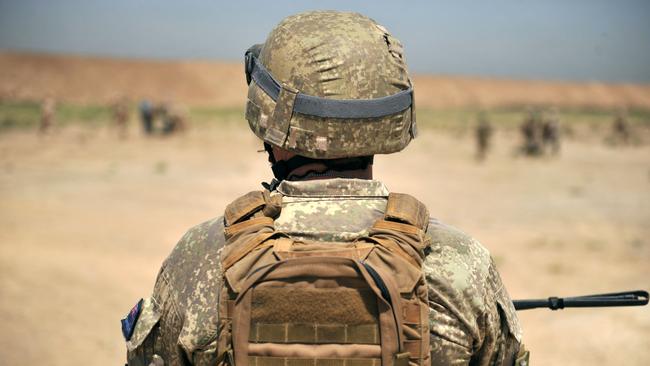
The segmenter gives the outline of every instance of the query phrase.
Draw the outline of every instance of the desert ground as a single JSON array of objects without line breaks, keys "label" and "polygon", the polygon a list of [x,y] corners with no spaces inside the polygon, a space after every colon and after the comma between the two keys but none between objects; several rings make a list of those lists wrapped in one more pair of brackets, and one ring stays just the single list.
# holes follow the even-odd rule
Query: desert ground
[{"label": "desert ground", "polygon": [[[0,319],[4,330],[0,335],[0,365],[114,365],[123,362],[125,350],[118,321],[138,299],[149,295],[159,266],[183,233],[193,225],[221,214],[225,205],[236,196],[259,187],[259,183],[271,177],[264,154],[255,152],[260,146],[240,118],[170,138],[143,138],[134,129],[126,140],[119,140],[109,128],[68,127],[51,136],[40,137],[30,131],[11,131],[0,134]],[[494,149],[483,165],[474,162],[472,135],[458,136],[443,130],[424,128],[419,138],[401,154],[377,157],[375,175],[385,181],[392,191],[411,192],[429,205],[432,215],[475,236],[491,251],[512,298],[578,295],[650,287],[650,206],[650,146],[614,148],[598,143],[571,140],[564,143],[561,157],[536,159],[512,156],[517,136],[507,131],[497,134]],[[527,345],[532,351],[532,362],[539,365],[644,365],[650,363],[650,312],[648,308],[531,310],[520,313]]]},{"label": "desert ground", "polygon": [[[48,96],[69,103],[109,103],[118,98],[127,97],[133,100],[147,98],[159,101],[173,101],[193,106],[215,106],[240,108],[245,101],[246,91],[242,62],[140,60],[8,52],[0,50],[0,99],[19,100],[38,100]],[[529,80],[513,80],[460,76],[432,75],[414,75],[416,106],[428,108],[463,107],[469,105],[490,108],[519,105],[551,105],[562,107],[617,108],[621,107],[650,109],[650,85],[634,83],[605,83],[596,81],[584,82]]]},{"label": "desert ground", "polygon": [[[212,109],[193,109],[190,128],[184,135],[143,137],[133,109],[128,137],[122,140],[108,122],[110,114],[61,103],[61,125],[48,135],[37,135],[34,121],[0,129],[0,323],[0,365],[123,365],[125,348],[119,321],[139,299],[150,294],[159,266],[188,228],[221,214],[227,202],[255,188],[272,176],[259,142],[248,129],[241,108],[225,103]],[[384,181],[392,191],[412,193],[428,205],[431,215],[474,236],[490,250],[512,298],[541,298],[553,295],[566,296],[650,288],[650,125],[647,112],[635,115],[635,145],[611,146],[604,142],[611,113],[563,114],[566,133],[560,157],[526,158],[515,153],[521,141],[515,125],[523,116],[523,105],[519,112],[506,111],[493,121],[497,130],[488,159],[480,164],[474,158],[474,139],[470,127],[475,111],[436,110],[430,105],[418,112],[421,134],[404,152],[375,158],[375,177]],[[528,310],[519,313],[533,365],[650,365],[650,307],[604,309]],[[37,118],[37,88],[15,89],[6,69],[0,67],[0,89],[7,91],[0,112],[10,110],[11,119]],[[605,86],[593,87],[604,98],[603,106],[642,108],[650,86]],[[106,103],[115,93],[96,97],[90,88],[64,103]],[[578,98],[584,98],[590,85],[576,85]],[[36,104],[26,106],[5,101],[10,97]],[[460,90],[458,95],[471,95],[477,86]],[[491,84],[485,96],[493,95],[499,88]],[[53,69],[73,70],[68,66],[47,66]]]}]

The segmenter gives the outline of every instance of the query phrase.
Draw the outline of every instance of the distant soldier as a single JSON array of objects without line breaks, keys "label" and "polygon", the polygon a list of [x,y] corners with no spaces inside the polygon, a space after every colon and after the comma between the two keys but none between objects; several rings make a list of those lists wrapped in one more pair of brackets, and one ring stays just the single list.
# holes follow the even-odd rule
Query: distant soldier
[{"label": "distant soldier", "polygon": [[39,129],[39,133],[44,134],[48,133],[52,128],[54,124],[54,119],[56,107],[56,101],[51,97],[46,97],[41,104],[41,116]]},{"label": "distant soldier", "polygon": [[163,129],[162,131],[164,135],[169,135],[180,132],[184,131],[186,128],[186,116],[187,114],[185,108],[177,104],[171,104],[166,110],[166,112],[163,118]]},{"label": "distant soldier", "polygon": [[145,99],[140,102],[139,108],[140,116],[143,129],[146,135],[151,135],[153,131],[153,121],[154,113],[153,108],[149,101]]},{"label": "distant soldier", "polygon": [[631,135],[630,127],[628,122],[626,110],[619,110],[614,121],[612,126],[613,140],[615,144],[621,144],[625,145],[629,144]]},{"label": "distant soldier", "polygon": [[166,126],[168,122],[168,116],[169,110],[168,103],[162,102],[154,106],[153,111],[152,129],[152,133],[165,133]]},{"label": "distant soldier", "polygon": [[549,117],[544,120],[542,126],[542,142],[544,150],[544,153],[549,153],[553,155],[559,154],[560,148],[560,137],[559,118],[557,110],[553,109],[550,113]]},{"label": "distant soldier", "polygon": [[477,160],[481,161],[485,159],[488,150],[490,146],[490,142],[493,131],[492,127],[485,113],[486,112],[480,112],[478,118],[478,123],[476,127],[476,136],[477,152],[476,156]]},{"label": "distant soldier", "polygon": [[113,115],[114,123],[118,130],[119,138],[125,138],[127,133],[128,111],[128,103],[126,98],[121,98],[116,101],[113,105]]},{"label": "distant soldier", "polygon": [[538,116],[536,114],[533,110],[529,110],[527,117],[521,126],[521,132],[524,139],[524,144],[522,149],[525,154],[531,156],[535,156],[541,154],[542,151],[541,146],[541,141],[540,137],[541,133],[540,124],[538,120]]}]

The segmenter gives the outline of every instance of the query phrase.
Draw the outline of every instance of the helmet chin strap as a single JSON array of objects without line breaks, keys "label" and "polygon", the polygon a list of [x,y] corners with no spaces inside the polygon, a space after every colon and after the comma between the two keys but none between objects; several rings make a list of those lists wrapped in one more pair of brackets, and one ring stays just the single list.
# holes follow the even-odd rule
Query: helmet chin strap
[{"label": "helmet chin strap", "polygon": [[[284,180],[290,177],[293,171],[305,165],[315,163],[323,164],[326,168],[326,170],[343,171],[351,170],[366,169],[369,165],[373,163],[373,156],[366,156],[342,159],[315,159],[297,155],[285,160],[277,161],[274,155],[271,144],[264,142],[264,146],[265,150],[268,154],[268,160],[272,165],[271,167],[274,177],[271,183],[261,183],[266,189],[273,190]],[[303,175],[306,175],[311,172],[307,172]]]}]

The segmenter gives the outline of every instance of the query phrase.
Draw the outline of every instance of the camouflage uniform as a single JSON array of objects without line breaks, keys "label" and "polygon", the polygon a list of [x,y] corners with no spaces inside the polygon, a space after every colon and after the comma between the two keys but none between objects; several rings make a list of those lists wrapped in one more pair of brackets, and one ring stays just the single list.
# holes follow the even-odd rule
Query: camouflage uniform
[{"label": "camouflage uniform", "polygon": [[[521,330],[511,302],[487,250],[476,241],[458,230],[432,219],[427,232],[432,242],[423,267],[429,287],[432,365],[512,365],[521,340]],[[222,284],[220,269],[220,253],[225,242],[223,218],[219,217],[190,229],[184,236],[162,266],[151,298],[147,299],[131,340],[127,343],[129,365],[150,365],[154,355],[166,365],[215,365],[219,291]],[[365,234],[374,221],[381,217],[385,208],[388,191],[381,182],[372,180],[342,179],[328,179],[302,182],[283,181],[276,192],[283,195],[283,206],[280,217],[276,221],[276,229],[305,239],[328,241],[350,241]]]},{"label": "camouflage uniform", "polygon": [[[275,230],[306,241],[351,242],[365,235],[387,209],[389,192],[380,181],[360,179],[324,178],[326,172],[313,172],[321,179],[296,181],[286,180],[295,168],[278,169],[283,165],[317,163],[335,171],[334,165],[349,158],[358,158],[347,167],[366,161],[368,156],[402,150],[416,134],[411,82],[408,76],[401,43],[379,24],[358,14],[329,12],[306,12],[287,18],[272,31],[264,45],[251,47],[246,54],[246,70],[249,89],[246,117],[253,132],[265,142],[275,176],[281,183],[270,185],[271,195],[281,195],[282,209],[274,224]],[[521,331],[513,306],[486,249],[467,235],[432,219],[428,226],[423,269],[428,288],[431,364],[439,365],[512,365],[520,352]],[[232,362],[218,360],[217,340],[224,331],[219,320],[219,305],[228,304],[220,297],[224,288],[221,257],[226,242],[224,217],[220,217],[199,225],[188,231],[162,266],[152,296],[132,310],[134,320],[127,321],[126,332],[129,365],[224,365]],[[276,161],[271,146],[297,154],[287,160]],[[340,359],[329,359],[327,365],[343,365]]]},{"label": "camouflage uniform", "polygon": [[118,131],[118,135],[122,138],[126,137],[127,131],[127,126],[129,115],[128,106],[128,102],[125,98],[121,98],[115,102],[112,107],[114,123]]},{"label": "camouflage uniform", "polygon": [[39,133],[44,134],[50,131],[54,124],[54,119],[56,107],[56,103],[53,98],[47,97],[49,98],[45,98],[41,104],[41,118],[39,128]]},{"label": "camouflage uniform", "polygon": [[561,136],[560,135],[560,126],[559,117],[557,111],[552,110],[550,116],[543,121],[542,128],[542,141],[544,149],[544,153],[549,153],[553,155],[558,155],[560,151]]},{"label": "camouflage uniform", "polygon": [[627,117],[627,113],[624,111],[619,111],[616,116],[613,122],[612,127],[612,132],[613,140],[615,144],[620,144],[627,145],[630,141],[631,133],[630,128]]},{"label": "camouflage uniform", "polygon": [[537,156],[542,153],[541,128],[541,123],[539,119],[539,115],[530,110],[528,115],[522,124],[520,129],[524,140],[524,144],[522,148],[523,153],[529,156]]},{"label": "camouflage uniform", "polygon": [[488,150],[490,146],[490,141],[492,136],[493,130],[492,126],[484,113],[480,113],[478,119],[478,123],[475,132],[476,134],[477,152],[476,156],[477,160],[481,161],[485,159]]}]

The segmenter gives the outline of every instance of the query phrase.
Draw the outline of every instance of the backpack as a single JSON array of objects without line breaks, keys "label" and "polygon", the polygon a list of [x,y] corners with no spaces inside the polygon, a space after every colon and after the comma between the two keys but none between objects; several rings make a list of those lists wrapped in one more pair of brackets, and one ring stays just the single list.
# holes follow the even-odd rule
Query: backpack
[{"label": "backpack", "polygon": [[369,234],[352,242],[316,242],[294,238],[274,229],[274,221],[281,209],[281,195],[272,195],[267,191],[253,191],[228,205],[224,215],[226,244],[221,254],[223,284],[219,296],[218,365],[245,366],[430,366],[427,288],[421,266],[428,244],[425,233],[429,217],[425,206],[410,195],[390,193],[384,216],[369,229]]}]

